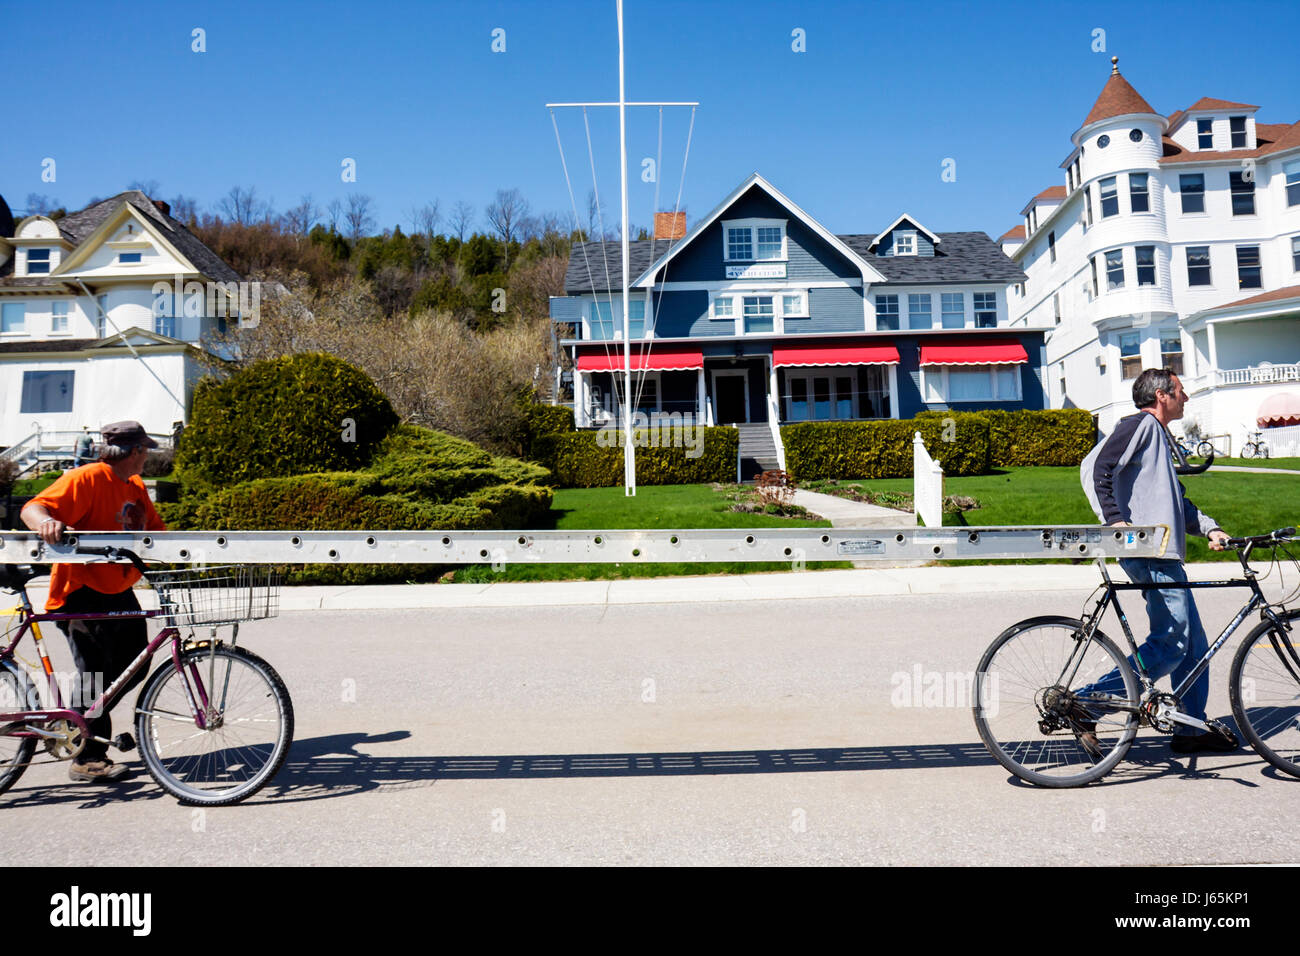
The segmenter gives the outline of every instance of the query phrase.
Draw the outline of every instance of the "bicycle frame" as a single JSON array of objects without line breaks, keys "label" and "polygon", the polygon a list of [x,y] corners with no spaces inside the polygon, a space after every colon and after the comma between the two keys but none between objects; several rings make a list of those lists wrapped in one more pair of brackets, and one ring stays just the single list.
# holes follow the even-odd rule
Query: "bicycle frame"
[{"label": "bicycle frame", "polygon": [[[1218,580],[1199,582],[1174,582],[1153,584],[1116,582],[1110,577],[1103,558],[1097,560],[1104,582],[1104,589],[1095,606],[1084,618],[1083,639],[1078,643],[1081,648],[1089,643],[1108,606],[1113,603],[1143,687],[1144,700],[1154,692],[1155,686],[1140,655],[1135,637],[1120,604],[1117,591],[1132,591],[1215,589],[1245,587],[1252,591],[1250,598],[1208,648],[1196,665],[1171,693],[1180,702],[1183,695],[1208,668],[1210,661],[1222,646],[1251,614],[1259,610],[1281,630],[1290,629],[1274,612],[1258,584],[1256,572],[1248,565],[1248,553],[1243,551],[1238,554],[1245,576],[1240,579]],[[1178,714],[1178,722],[1205,727],[1200,721]],[[1283,657],[1283,664],[1291,669],[1290,663]],[[1124,710],[1134,710],[1130,707],[1115,707]]]},{"label": "bicycle frame", "polygon": [[[13,640],[0,651],[0,663],[12,660],[15,649],[30,628],[52,696],[54,708],[0,713],[0,725],[42,723],[63,720],[75,725],[85,738],[111,743],[92,736],[83,714],[64,705],[57,682],[53,680],[52,664],[44,646],[39,624],[46,621],[126,619],[147,619],[165,616],[162,610],[116,611],[90,614],[49,612],[36,614],[25,591],[19,592],[20,606],[14,610],[21,612],[22,621]],[[187,676],[181,664],[182,643],[180,628],[169,624],[159,632],[134,659],[126,670],[107,687],[85,712],[93,718],[111,709],[125,685],[142,669],[164,643],[170,640],[173,664],[184,679],[182,683],[195,725],[201,730],[207,728],[210,705],[208,694],[195,664],[191,663]],[[7,737],[43,739],[60,736],[34,727],[23,730],[9,730]]]}]

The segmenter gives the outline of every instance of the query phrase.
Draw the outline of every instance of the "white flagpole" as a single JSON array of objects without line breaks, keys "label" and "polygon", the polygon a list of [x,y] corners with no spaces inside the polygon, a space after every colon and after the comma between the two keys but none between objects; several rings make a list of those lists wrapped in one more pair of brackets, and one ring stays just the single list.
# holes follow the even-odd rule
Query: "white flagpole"
[{"label": "white flagpole", "polygon": [[619,43],[619,94],[622,233],[621,247],[622,257],[622,287],[625,393],[624,433],[625,437],[625,496],[636,496],[635,472],[635,456],[632,429],[632,390],[630,356],[630,282],[627,163],[626,140],[626,106],[624,72],[623,1],[617,0],[617,12]]}]

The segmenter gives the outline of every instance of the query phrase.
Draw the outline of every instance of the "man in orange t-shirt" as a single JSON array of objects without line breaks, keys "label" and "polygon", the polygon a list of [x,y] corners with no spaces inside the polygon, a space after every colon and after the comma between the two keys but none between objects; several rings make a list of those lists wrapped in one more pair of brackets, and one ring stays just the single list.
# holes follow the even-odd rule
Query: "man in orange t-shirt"
[{"label": "man in orange t-shirt", "polygon": [[[21,517],[25,524],[51,545],[60,541],[65,529],[87,531],[147,531],[165,530],[140,477],[150,448],[158,446],[138,422],[129,421],[103,426],[99,460],[65,473],[24,507]],[[81,679],[80,686],[96,686],[93,675],[101,674],[103,686],[111,684],[147,645],[147,627],[144,618],[60,621],[58,626],[68,637]],[[141,575],[132,565],[131,564],[54,564],[46,611],[100,613],[141,609],[131,588]],[[107,745],[91,739],[70,767],[70,779],[81,782],[119,779],[127,770],[107,758]],[[113,730],[108,713],[87,718],[93,736],[110,739]],[[122,689],[122,695],[145,679],[145,667]]]}]

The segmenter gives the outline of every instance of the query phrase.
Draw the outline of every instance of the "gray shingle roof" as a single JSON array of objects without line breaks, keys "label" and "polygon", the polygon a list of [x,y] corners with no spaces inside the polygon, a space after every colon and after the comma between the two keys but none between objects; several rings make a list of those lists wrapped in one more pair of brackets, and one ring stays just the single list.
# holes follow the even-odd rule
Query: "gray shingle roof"
[{"label": "gray shingle roof", "polygon": [[96,345],[102,340],[92,338],[82,339],[61,338],[44,340],[24,340],[0,342],[0,353],[67,352],[78,352]]},{"label": "gray shingle roof", "polygon": [[232,269],[178,221],[162,213],[144,193],[138,190],[129,190],[64,217],[56,223],[62,235],[77,246],[119,207],[120,202],[128,202],[147,217],[170,243],[204,275],[218,281],[240,281],[242,277]]},{"label": "gray shingle roof", "polygon": [[[622,290],[622,267],[621,242],[581,242],[573,244],[565,280],[565,292]],[[677,242],[664,239],[629,241],[630,272],[633,282],[657,259],[666,253]]]},{"label": "gray shingle roof", "polygon": [[841,235],[837,237],[867,261],[891,282],[904,283],[928,283],[994,281],[1005,284],[1024,281],[1026,276],[989,236],[982,232],[937,233],[941,240],[933,256],[876,256],[868,252],[868,248],[875,239],[875,235]]},{"label": "gray shingle roof", "polygon": [[[986,281],[1004,284],[1025,281],[1026,275],[984,232],[937,233],[941,241],[934,256],[877,256],[868,250],[876,236],[872,234],[841,235],[837,238],[868,262],[890,282],[905,284],[965,283]],[[621,248],[618,242],[574,243],[565,280],[565,293],[621,290]],[[639,240],[629,243],[629,259],[633,281],[671,246],[666,241]]]}]

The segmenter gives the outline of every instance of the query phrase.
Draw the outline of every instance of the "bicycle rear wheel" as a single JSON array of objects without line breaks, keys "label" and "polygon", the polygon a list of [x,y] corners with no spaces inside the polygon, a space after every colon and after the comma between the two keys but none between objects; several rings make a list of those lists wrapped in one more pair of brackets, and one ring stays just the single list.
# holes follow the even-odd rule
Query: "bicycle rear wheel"
[{"label": "bicycle rear wheel", "polygon": [[[40,709],[40,703],[34,687],[23,670],[14,664],[7,662],[0,668],[0,712],[14,712]],[[26,769],[33,755],[35,747],[34,739],[0,735],[0,794],[12,786]]]},{"label": "bicycle rear wheel", "polygon": [[[263,659],[245,649],[218,644],[192,649],[181,655],[183,674],[170,662],[157,669],[141,692],[136,717],[138,744],[147,769],[161,787],[184,802],[207,805],[234,804],[254,794],[277,772],[287,755],[293,733],[293,713],[290,698],[280,677]],[[206,727],[200,730],[192,716],[185,685],[194,690],[196,674],[207,695]]]},{"label": "bicycle rear wheel", "polygon": [[1248,442],[1243,445],[1242,452],[1242,458],[1247,459],[1252,459],[1256,457],[1258,453],[1258,446],[1254,443]]},{"label": "bicycle rear wheel", "polygon": [[1197,456],[1204,458],[1208,458],[1214,451],[1213,444],[1209,441],[1202,441],[1197,446]]},{"label": "bicycle rear wheel", "polygon": [[1229,693],[1234,718],[1254,749],[1277,769],[1300,778],[1300,608],[1281,615],[1293,628],[1289,631],[1281,631],[1270,621],[1261,622],[1243,641],[1234,658],[1230,674]]},{"label": "bicycle rear wheel", "polygon": [[[975,674],[973,712],[977,729],[991,755],[1016,776],[1035,785],[1052,788],[1078,787],[1103,777],[1124,757],[1138,730],[1139,689],[1137,679],[1124,656],[1110,639],[1097,630],[1085,645],[1078,639],[1084,625],[1077,619],[1051,616],[1025,620],[1005,630],[987,649]],[[1095,721],[1096,753],[1090,753],[1079,739]],[[1092,696],[1082,697],[1075,693],[1089,684],[1099,684]]]}]

